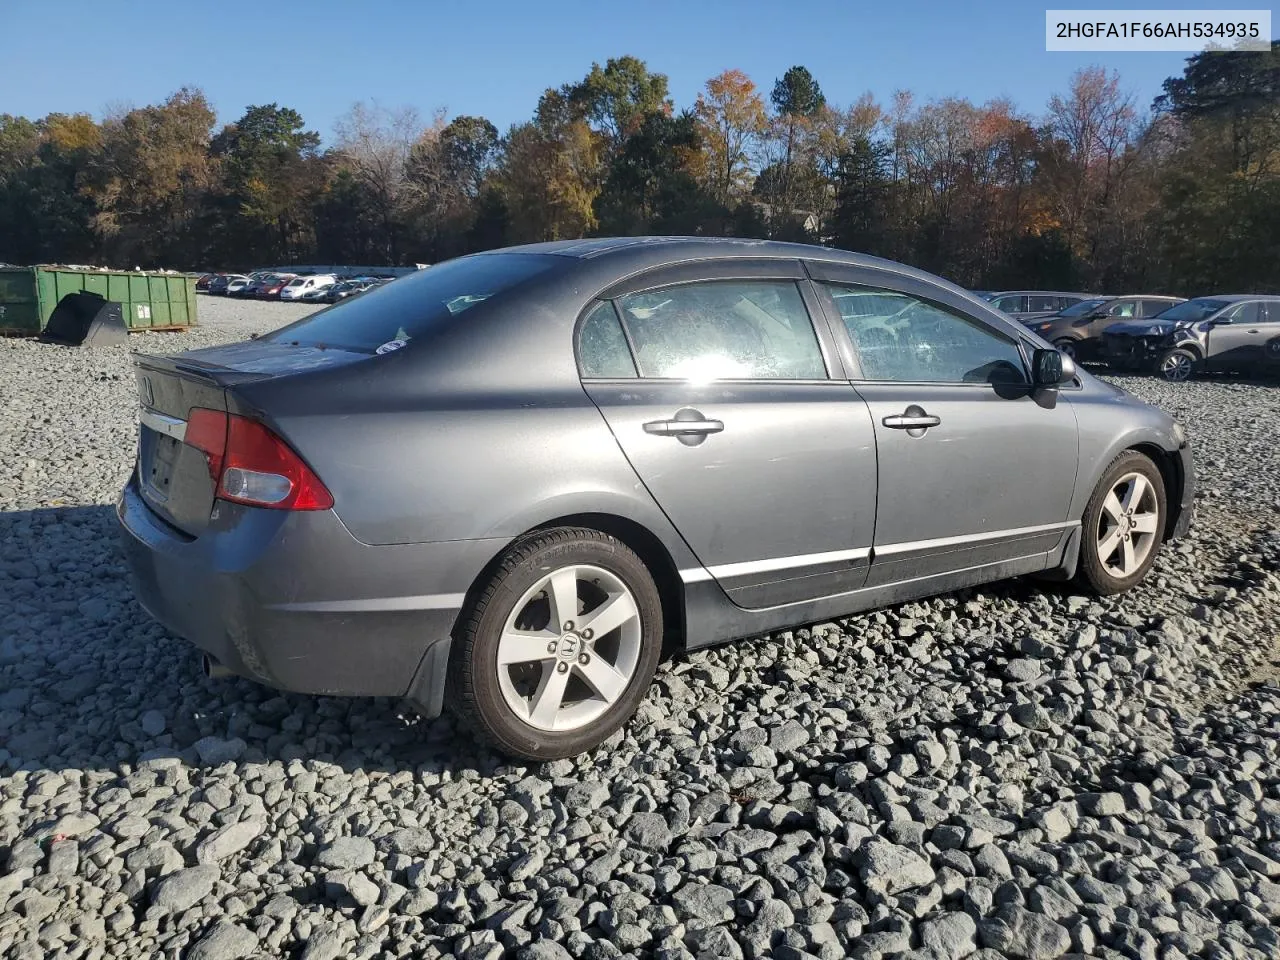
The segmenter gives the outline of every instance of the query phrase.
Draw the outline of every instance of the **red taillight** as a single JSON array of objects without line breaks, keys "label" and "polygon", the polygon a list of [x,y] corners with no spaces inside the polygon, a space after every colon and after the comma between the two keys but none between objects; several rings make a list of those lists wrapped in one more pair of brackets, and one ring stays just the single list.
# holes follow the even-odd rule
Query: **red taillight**
[{"label": "red taillight", "polygon": [[294,451],[262,423],[232,414],[200,408],[191,410],[184,441],[205,453],[219,499],[267,508],[294,510],[324,510],[333,506],[333,497],[315,474]]}]

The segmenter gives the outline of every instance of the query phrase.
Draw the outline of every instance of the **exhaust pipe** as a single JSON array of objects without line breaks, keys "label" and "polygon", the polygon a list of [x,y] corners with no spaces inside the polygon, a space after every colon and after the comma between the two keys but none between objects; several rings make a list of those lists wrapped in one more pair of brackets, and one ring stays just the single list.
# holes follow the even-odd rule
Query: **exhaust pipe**
[{"label": "exhaust pipe", "polygon": [[215,658],[206,653],[201,655],[201,667],[205,676],[210,679],[220,679],[232,676],[234,674]]}]

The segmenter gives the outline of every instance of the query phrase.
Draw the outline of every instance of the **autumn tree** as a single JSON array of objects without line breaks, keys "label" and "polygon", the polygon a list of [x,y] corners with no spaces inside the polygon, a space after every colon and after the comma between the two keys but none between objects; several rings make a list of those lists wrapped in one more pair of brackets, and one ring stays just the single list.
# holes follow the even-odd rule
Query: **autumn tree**
[{"label": "autumn tree", "polygon": [[98,195],[95,227],[102,238],[104,250],[111,259],[147,266],[164,266],[173,261],[195,260],[201,256],[203,239],[196,228],[216,177],[217,163],[209,151],[215,115],[202,91],[184,87],[161,104],[130,110],[108,118],[102,125],[102,146],[95,159],[95,188]]},{"label": "autumn tree", "polygon": [[721,203],[726,205],[747,191],[751,174],[751,159],[756,143],[769,127],[765,105],[753,82],[740,70],[727,70],[705,82],[705,91],[699,94],[694,110],[700,127],[701,140],[706,156],[704,182],[712,195]]}]

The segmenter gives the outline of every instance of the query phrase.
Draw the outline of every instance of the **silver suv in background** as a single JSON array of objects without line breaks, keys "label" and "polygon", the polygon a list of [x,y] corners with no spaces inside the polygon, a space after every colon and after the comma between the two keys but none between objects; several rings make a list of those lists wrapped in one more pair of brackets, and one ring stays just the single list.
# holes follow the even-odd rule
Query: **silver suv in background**
[{"label": "silver suv in background", "polygon": [[1019,320],[1034,319],[1053,315],[1081,301],[1096,296],[1091,294],[1054,291],[1003,291],[988,293],[983,297],[997,309]]},{"label": "silver suv in background", "polygon": [[1267,375],[1280,374],[1280,296],[1235,294],[1196,298],[1179,304],[1150,319],[1112,325],[1103,336],[1103,354],[1108,366],[1118,370],[1151,371],[1172,382],[1185,381],[1200,372],[1239,373]]},{"label": "silver suv in background", "polygon": [[1027,326],[1069,356],[1081,361],[1100,360],[1103,333],[1116,323],[1152,317],[1183,301],[1184,298],[1156,295],[1126,295],[1115,297],[1099,297],[1079,302],[1053,316],[1037,320],[1025,320]]}]

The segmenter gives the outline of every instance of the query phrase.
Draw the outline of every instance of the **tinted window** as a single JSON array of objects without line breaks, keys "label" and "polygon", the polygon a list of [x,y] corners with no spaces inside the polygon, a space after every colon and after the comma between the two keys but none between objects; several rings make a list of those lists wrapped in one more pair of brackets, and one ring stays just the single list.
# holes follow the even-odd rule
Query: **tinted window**
[{"label": "tinted window", "polygon": [[1260,322],[1261,311],[1259,302],[1243,304],[1230,314],[1232,322],[1244,324]]},{"label": "tinted window", "polygon": [[1195,322],[1205,319],[1228,305],[1229,301],[1209,299],[1193,299],[1173,306],[1158,315],[1161,320]]},{"label": "tinted window", "polygon": [[979,322],[933,304],[896,292],[824,283],[831,294],[858,353],[864,379],[882,381],[925,382],[1025,382],[1025,373],[1021,354],[1016,344]]},{"label": "tinted window", "polygon": [[321,344],[371,352],[389,340],[411,340],[439,326],[483,300],[513,288],[564,261],[554,256],[527,254],[486,254],[453,260],[414,273],[393,284],[387,284],[358,297],[349,298],[262,338],[268,340],[312,345]]},{"label": "tinted window", "polygon": [[827,375],[816,336],[797,286],[793,281],[707,281],[634,294],[619,299],[618,304],[635,350],[640,376],[685,379],[825,379]]},{"label": "tinted window", "polygon": [[1060,315],[1064,317],[1081,317],[1091,312],[1108,301],[1099,297],[1077,303],[1061,311]]},{"label": "tinted window", "polygon": [[612,302],[604,302],[596,305],[583,321],[579,331],[578,356],[581,375],[585,378],[632,378],[637,376],[635,364]]},{"label": "tinted window", "polygon": [[1027,311],[1032,312],[1056,311],[1067,304],[1062,303],[1062,298],[1054,296],[1029,296]]},{"label": "tinted window", "polygon": [[1006,312],[1022,312],[1024,309],[1023,303],[1024,299],[1020,294],[995,298],[992,302],[996,308]]}]

